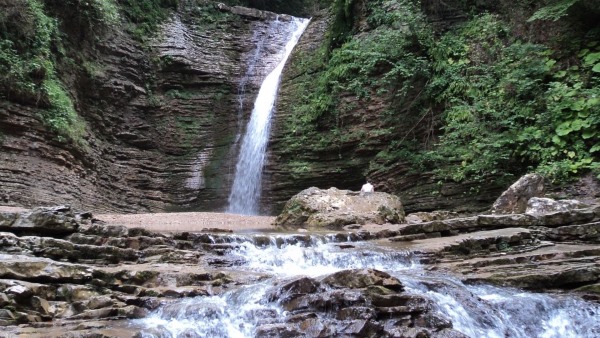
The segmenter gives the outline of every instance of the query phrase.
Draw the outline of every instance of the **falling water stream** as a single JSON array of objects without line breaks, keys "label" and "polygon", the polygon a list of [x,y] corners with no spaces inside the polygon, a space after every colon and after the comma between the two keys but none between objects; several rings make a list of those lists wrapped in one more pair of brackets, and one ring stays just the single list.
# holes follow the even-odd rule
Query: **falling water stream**
[{"label": "falling water stream", "polygon": [[279,23],[285,27],[284,34],[288,37],[281,60],[272,72],[266,77],[261,86],[245,133],[243,137],[232,188],[229,198],[228,212],[249,215],[256,215],[259,211],[259,203],[261,194],[262,176],[267,143],[270,132],[271,119],[278,90],[282,71],[288,58],[308,24],[310,20],[294,18],[290,21]]},{"label": "falling water stream", "polygon": [[269,290],[280,282],[303,276],[318,277],[347,269],[370,268],[387,272],[401,280],[408,293],[423,295],[432,300],[438,313],[451,321],[455,329],[471,337],[563,338],[567,337],[591,338],[600,336],[600,306],[569,296],[530,293],[519,290],[482,285],[473,286],[464,284],[452,277],[428,273],[414,261],[411,253],[381,246],[373,242],[352,242],[352,248],[343,248],[330,237],[312,236],[310,241],[299,242],[290,237],[279,235],[272,236],[269,244],[259,243],[250,236],[233,238],[239,244],[227,254],[229,258],[240,260],[241,264],[230,269],[249,274],[262,274],[270,276],[262,281],[240,287],[220,295],[200,297],[166,305],[148,317],[137,322],[146,328],[142,333],[142,337],[255,337],[257,327],[267,321],[285,323],[285,318],[289,315],[276,301],[268,297]]}]

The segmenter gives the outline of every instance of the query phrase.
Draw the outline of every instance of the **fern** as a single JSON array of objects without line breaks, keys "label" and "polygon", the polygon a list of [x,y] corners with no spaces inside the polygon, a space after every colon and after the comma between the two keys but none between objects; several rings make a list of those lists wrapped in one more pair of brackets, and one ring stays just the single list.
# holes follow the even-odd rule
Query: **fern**
[{"label": "fern", "polygon": [[562,17],[567,15],[567,11],[576,3],[581,0],[556,0],[552,3],[537,10],[527,21],[530,22],[537,20],[549,20],[556,21]]}]

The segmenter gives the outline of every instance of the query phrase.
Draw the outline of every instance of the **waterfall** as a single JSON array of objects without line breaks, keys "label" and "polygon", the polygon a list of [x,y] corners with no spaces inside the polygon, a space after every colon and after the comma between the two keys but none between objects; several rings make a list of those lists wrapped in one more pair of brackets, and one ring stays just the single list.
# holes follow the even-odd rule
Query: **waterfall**
[{"label": "waterfall", "polygon": [[246,132],[243,137],[232,188],[229,200],[228,212],[250,215],[258,214],[262,180],[262,174],[270,128],[271,119],[279,85],[281,74],[288,58],[310,20],[293,18],[288,24],[286,32],[290,36],[285,47],[282,59],[272,72],[265,78],[258,93]]}]

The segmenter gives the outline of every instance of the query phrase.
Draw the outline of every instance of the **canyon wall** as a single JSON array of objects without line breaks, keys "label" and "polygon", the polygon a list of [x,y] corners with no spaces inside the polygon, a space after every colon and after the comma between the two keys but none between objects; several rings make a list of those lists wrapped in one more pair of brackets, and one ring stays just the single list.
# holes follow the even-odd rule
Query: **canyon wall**
[{"label": "canyon wall", "polygon": [[[44,3],[48,15],[59,20],[62,43],[53,45],[55,71],[85,129],[79,143],[63,139],[43,118],[50,106],[42,96],[20,95],[0,81],[0,205],[27,206],[64,204],[96,211],[225,211],[242,135],[262,80],[275,65],[277,51],[284,43],[272,26],[273,20],[289,20],[289,16],[202,0],[154,1],[172,3],[155,36],[130,28],[143,25],[123,16],[115,24],[101,30],[96,21],[83,21],[78,10],[52,0],[7,0],[7,9],[0,17],[1,25],[9,14],[21,19],[19,6]],[[558,39],[582,33],[571,23],[527,23],[529,13],[523,13],[506,1],[492,5],[479,1],[422,1],[417,9],[412,2],[355,0],[323,2],[304,10],[315,14],[286,67],[275,112],[264,179],[262,213],[275,215],[290,197],[309,186],[358,190],[367,179],[380,191],[400,195],[407,212],[446,209],[469,212],[486,209],[506,186],[532,164],[511,158],[495,167],[478,172],[476,183],[466,176],[456,181],[438,174],[447,166],[461,164],[460,157],[451,150],[444,160],[432,164],[423,151],[435,149],[445,131],[444,118],[451,100],[442,101],[430,93],[432,76],[448,80],[436,72],[430,45],[423,45],[419,31],[428,31],[433,42],[459,25],[479,20],[499,32],[495,35],[479,37],[483,29],[472,29],[473,40],[460,36],[470,59],[483,59],[480,70],[462,70],[458,78],[494,68],[486,44],[490,41],[501,44],[510,39],[544,43],[559,51]],[[567,67],[573,57],[557,54],[557,66]],[[593,20],[579,20],[586,29],[598,24]],[[597,155],[582,159],[582,167],[597,160]],[[543,80],[546,86],[554,71],[550,69]],[[33,69],[33,77],[44,77],[43,71]],[[515,90],[513,85],[487,91]],[[118,2],[122,16],[125,4],[125,0]],[[460,6],[477,9],[479,16]],[[585,139],[587,146],[598,136]]]},{"label": "canyon wall", "polygon": [[[269,25],[277,16],[273,13],[244,8],[205,3],[201,5],[182,6],[164,22],[157,36],[145,43],[138,41],[120,27],[105,32],[101,38],[81,47],[82,57],[72,56],[73,66],[61,68],[60,76],[86,126],[83,145],[61,141],[41,123],[39,116],[45,112],[36,102],[3,98],[0,102],[0,201],[3,205],[26,206],[69,204],[76,208],[110,211],[204,210],[220,211],[225,208],[237,156],[236,138],[243,129],[262,79],[275,66],[277,49],[284,44],[276,33],[269,32]],[[62,31],[68,35],[69,21],[63,20]],[[241,81],[246,93],[239,95]],[[258,61],[249,69],[253,59]],[[279,20],[290,19],[282,15]]]},{"label": "canyon wall", "polygon": [[[377,190],[399,195],[408,212],[447,209],[468,212],[486,209],[503,189],[504,183],[490,184],[483,187],[471,182],[458,183],[448,180],[441,180],[428,171],[415,171],[414,165],[406,161],[390,161],[378,156],[392,143],[406,137],[415,138],[421,143],[432,142],[432,130],[438,128],[439,117],[431,115],[419,120],[411,110],[393,106],[398,104],[389,95],[380,93],[376,86],[363,88],[366,93],[362,96],[346,91],[338,94],[334,117],[324,117],[308,122],[304,121],[296,107],[309,101],[319,75],[323,73],[326,62],[321,55],[327,53],[326,47],[333,31],[335,14],[330,11],[321,11],[314,17],[303,39],[296,49],[282,82],[270,146],[269,160],[265,175],[265,206],[275,213],[280,210],[284,202],[297,192],[312,186],[325,189],[334,186],[342,189],[359,190],[368,179]],[[428,10],[426,1],[423,10],[429,14],[428,21],[441,30],[465,19],[464,13],[456,10]],[[355,20],[353,30],[357,36],[375,38],[378,33],[366,23],[366,2],[355,0],[353,8]],[[422,87],[418,87],[404,99],[408,102],[416,99]]]}]

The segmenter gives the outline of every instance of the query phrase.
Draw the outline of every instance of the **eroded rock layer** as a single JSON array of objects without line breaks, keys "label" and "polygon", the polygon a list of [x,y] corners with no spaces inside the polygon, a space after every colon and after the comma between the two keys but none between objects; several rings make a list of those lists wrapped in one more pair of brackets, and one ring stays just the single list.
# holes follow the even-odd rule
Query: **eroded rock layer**
[{"label": "eroded rock layer", "polygon": [[[237,156],[237,140],[252,107],[252,103],[262,80],[276,64],[278,51],[285,42],[273,27],[272,22],[290,20],[285,16],[278,17],[273,13],[237,7],[219,6],[209,2],[201,6],[183,6],[165,22],[156,38],[146,43],[139,42],[118,27],[106,32],[93,46],[71,57],[76,61],[85,62],[85,67],[66,67],[61,77],[74,101],[77,112],[85,120],[86,128],[83,145],[54,141],[55,136],[38,119],[43,110],[36,102],[16,102],[0,99],[0,204],[21,206],[67,204],[99,210],[137,211],[188,208],[207,210],[220,210],[225,208]],[[211,20],[207,19],[203,10],[210,10]],[[69,35],[66,39],[80,41]]]}]

